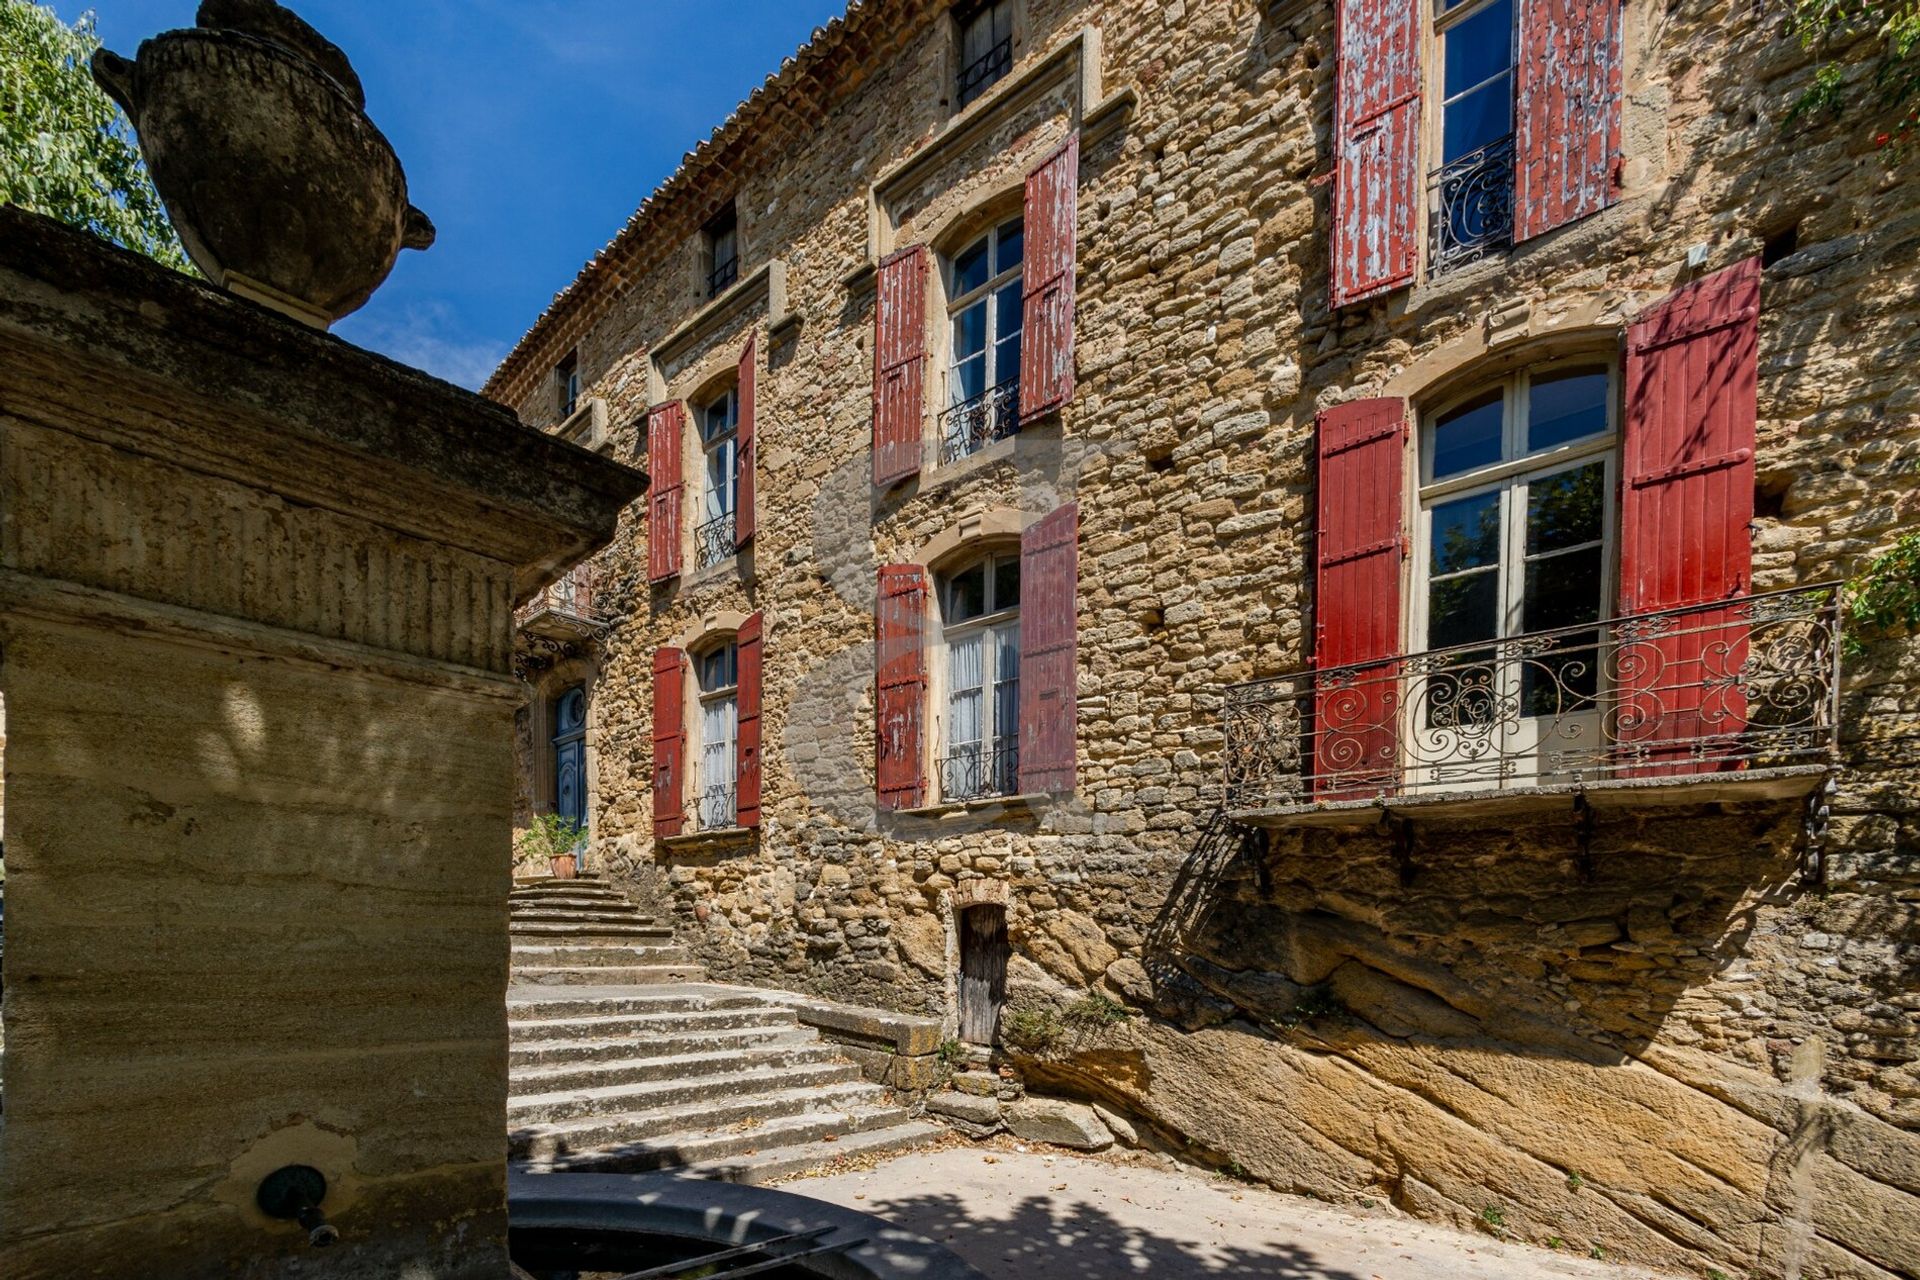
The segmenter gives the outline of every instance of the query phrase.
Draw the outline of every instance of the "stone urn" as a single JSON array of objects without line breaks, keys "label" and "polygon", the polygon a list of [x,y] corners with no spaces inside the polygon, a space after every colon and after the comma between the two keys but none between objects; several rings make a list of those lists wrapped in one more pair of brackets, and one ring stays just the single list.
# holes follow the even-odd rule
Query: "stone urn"
[{"label": "stone urn", "polygon": [[426,249],[436,235],[429,219],[409,203],[405,175],[391,146],[365,113],[363,88],[343,52],[275,0],[203,0],[195,28],[165,32],[143,42],[134,61],[102,49],[93,56],[92,76],[132,120],[153,181],[192,261],[217,285],[322,328],[360,307],[387,277],[402,248]]}]

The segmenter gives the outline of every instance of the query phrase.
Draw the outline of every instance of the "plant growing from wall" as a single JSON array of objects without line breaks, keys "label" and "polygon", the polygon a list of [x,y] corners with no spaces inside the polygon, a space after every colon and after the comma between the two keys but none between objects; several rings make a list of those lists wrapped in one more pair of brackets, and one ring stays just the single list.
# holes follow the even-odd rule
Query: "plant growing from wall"
[{"label": "plant growing from wall", "polygon": [[1078,1031],[1091,1031],[1125,1022],[1130,1016],[1129,1011],[1121,1004],[1098,992],[1091,992],[1067,1007],[1062,1016],[1067,1025]]},{"label": "plant growing from wall", "polygon": [[1920,627],[1920,531],[1899,536],[1891,549],[1874,558],[1844,589],[1845,635],[1843,648],[1848,656],[1859,657],[1866,653],[1869,642]]},{"label": "plant growing from wall", "polygon": [[1005,1011],[1001,1021],[1001,1036],[1009,1045],[1033,1054],[1042,1054],[1054,1048],[1062,1039],[1063,1029],[1058,1015],[1051,1008],[1015,1008]]},{"label": "plant growing from wall", "polygon": [[0,203],[13,203],[107,238],[174,269],[195,274],[153,186],[124,114],[92,81],[88,63],[100,45],[91,11],[68,27],[48,8],[18,0],[0,2]]},{"label": "plant growing from wall", "polygon": [[543,814],[535,817],[530,825],[518,837],[517,846],[522,854],[531,860],[546,860],[573,855],[585,833],[585,828],[575,820],[556,814]]},{"label": "plant growing from wall", "polygon": [[[1876,145],[1904,149],[1920,128],[1920,0],[1792,0],[1788,28],[1819,58],[1813,83],[1788,112],[1787,125],[1817,112],[1850,117],[1870,111]],[[1854,84],[1842,64],[1827,59],[1832,50],[1867,38],[1876,41],[1882,50],[1879,64],[1866,84]]]}]

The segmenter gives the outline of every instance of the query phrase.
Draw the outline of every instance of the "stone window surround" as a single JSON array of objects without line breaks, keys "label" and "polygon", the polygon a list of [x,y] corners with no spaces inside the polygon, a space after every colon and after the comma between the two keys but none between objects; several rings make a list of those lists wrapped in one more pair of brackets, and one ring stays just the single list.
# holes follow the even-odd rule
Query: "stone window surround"
[{"label": "stone window surround", "polygon": [[[691,668],[697,655],[723,643],[734,642],[751,615],[737,610],[723,609],[707,613],[669,639],[665,644],[686,654]],[[666,850],[739,847],[751,845],[759,836],[755,830],[736,826],[713,830],[691,830],[675,836],[655,838],[656,847]],[[691,669],[682,690],[682,725],[686,726],[699,724],[700,698],[697,679]],[[682,757],[682,804],[684,809],[688,795],[697,795],[697,758],[689,741]]]}]

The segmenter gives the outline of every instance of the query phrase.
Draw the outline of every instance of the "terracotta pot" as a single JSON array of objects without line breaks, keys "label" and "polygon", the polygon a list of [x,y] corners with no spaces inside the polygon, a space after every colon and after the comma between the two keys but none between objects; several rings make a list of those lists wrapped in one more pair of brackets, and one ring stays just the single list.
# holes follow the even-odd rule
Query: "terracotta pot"
[{"label": "terracotta pot", "polygon": [[202,5],[198,28],[168,31],[142,43],[135,62],[100,49],[91,63],[95,80],[129,114],[156,187],[191,259],[214,283],[321,327],[359,308],[388,276],[401,248],[426,248],[435,238],[431,222],[408,202],[405,175],[391,146],[361,108],[365,98],[343,54],[294,15],[267,0]]},{"label": "terracotta pot", "polygon": [[576,878],[577,874],[577,858],[575,854],[554,855],[550,859],[550,867],[552,876],[557,879],[568,880]]}]

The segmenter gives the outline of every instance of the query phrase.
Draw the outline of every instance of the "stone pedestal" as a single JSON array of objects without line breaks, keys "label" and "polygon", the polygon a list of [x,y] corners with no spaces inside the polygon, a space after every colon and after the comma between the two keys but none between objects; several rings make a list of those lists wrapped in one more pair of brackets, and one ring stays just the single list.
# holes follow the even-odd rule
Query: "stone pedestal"
[{"label": "stone pedestal", "polygon": [[[506,1050],[513,606],[608,536],[645,477],[522,428],[506,410],[37,218],[0,209],[0,683],[5,698],[5,1093],[0,1145],[0,1271],[12,1279],[91,1276],[504,1277]],[[253,1206],[260,1178],[287,1163],[317,1167],[331,1184],[323,1210],[342,1240],[324,1253]]]}]

